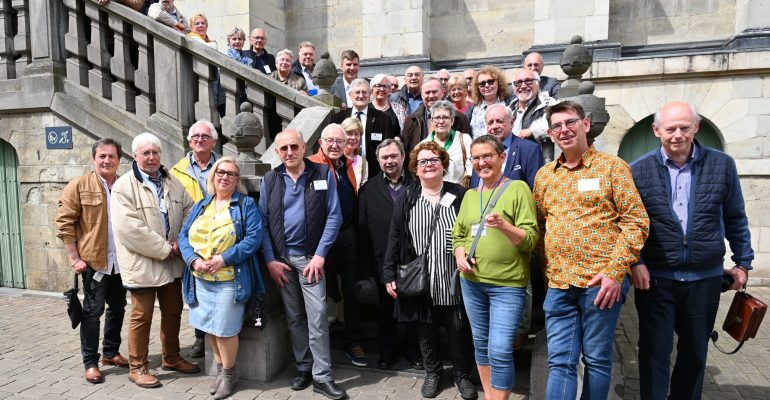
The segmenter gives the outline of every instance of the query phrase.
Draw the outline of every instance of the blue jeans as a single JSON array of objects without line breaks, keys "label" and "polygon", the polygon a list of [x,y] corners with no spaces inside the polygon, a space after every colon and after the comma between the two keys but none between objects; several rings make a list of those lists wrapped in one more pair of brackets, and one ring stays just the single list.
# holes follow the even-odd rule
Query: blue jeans
[{"label": "blue jeans", "polygon": [[548,288],[543,308],[546,319],[549,373],[546,394],[546,399],[575,399],[577,392],[577,365],[582,351],[585,368],[581,399],[607,399],[611,378],[614,337],[615,329],[621,307],[625,300],[631,282],[627,275],[622,284],[621,302],[609,308],[599,309],[593,303],[601,287],[580,288],[571,286],[567,289]]},{"label": "blue jeans", "polygon": [[525,287],[508,287],[474,282],[461,278],[462,293],[467,315],[470,321],[475,349],[475,358],[478,366],[491,366],[491,376],[490,383],[492,387],[498,390],[511,390],[514,384],[515,372],[513,356],[513,348],[515,337],[523,309],[525,298]]}]

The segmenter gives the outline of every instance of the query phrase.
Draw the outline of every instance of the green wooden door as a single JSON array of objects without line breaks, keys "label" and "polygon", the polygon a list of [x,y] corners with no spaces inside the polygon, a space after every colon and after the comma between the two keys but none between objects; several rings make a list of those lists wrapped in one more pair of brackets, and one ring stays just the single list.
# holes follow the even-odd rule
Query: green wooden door
[{"label": "green wooden door", "polygon": [[[652,130],[652,125],[654,116],[650,115],[637,123],[626,133],[619,147],[618,156],[630,163],[649,151],[656,148],[660,147],[660,141],[654,134]],[[699,130],[695,137],[701,145],[720,150],[724,149],[718,130],[709,120],[703,118],[700,124]]]},{"label": "green wooden door", "polygon": [[14,148],[8,143],[0,139],[0,286],[6,287],[25,288],[25,267],[20,207],[19,184],[17,177],[18,159]]}]

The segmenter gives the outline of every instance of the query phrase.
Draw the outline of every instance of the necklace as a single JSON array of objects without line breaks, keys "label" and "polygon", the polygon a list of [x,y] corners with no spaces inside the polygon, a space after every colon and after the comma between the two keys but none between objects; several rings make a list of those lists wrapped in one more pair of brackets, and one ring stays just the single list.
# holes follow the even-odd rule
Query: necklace
[{"label": "necklace", "polygon": [[441,186],[438,191],[435,192],[431,192],[429,191],[425,188],[423,186],[422,191],[422,192],[431,196],[436,196],[440,194],[443,189],[443,181]]}]

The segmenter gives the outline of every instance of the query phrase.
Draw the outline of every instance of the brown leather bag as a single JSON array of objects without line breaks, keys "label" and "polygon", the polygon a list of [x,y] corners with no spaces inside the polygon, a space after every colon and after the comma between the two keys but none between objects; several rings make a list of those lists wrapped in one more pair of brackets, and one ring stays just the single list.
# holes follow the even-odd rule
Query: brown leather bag
[{"label": "brown leather bag", "polygon": [[767,304],[747,293],[744,289],[736,292],[724,322],[723,329],[725,331],[737,341],[740,342],[737,348],[731,352],[726,352],[719,347],[716,343],[719,334],[714,330],[711,335],[711,338],[718,350],[726,354],[732,354],[738,351],[745,341],[755,337],[767,309]]}]

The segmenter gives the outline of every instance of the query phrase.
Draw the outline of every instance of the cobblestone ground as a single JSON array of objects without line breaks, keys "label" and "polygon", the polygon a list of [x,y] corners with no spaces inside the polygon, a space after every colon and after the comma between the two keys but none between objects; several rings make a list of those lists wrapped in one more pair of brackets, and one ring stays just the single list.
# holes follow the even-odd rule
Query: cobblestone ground
[{"label": "cobblestone ground", "polygon": [[[160,370],[159,312],[155,313],[150,345],[150,367],[164,385],[157,389],[140,389],[128,381],[126,368],[102,367],[107,382],[93,386],[84,381],[80,355],[78,331],[70,329],[64,303],[58,298],[31,296],[19,297],[20,291],[0,289],[0,399],[192,399],[208,399],[207,389],[210,378],[201,374],[190,376]],[[749,340],[736,355],[723,355],[710,345],[703,399],[770,399],[770,322],[764,322],[756,339]],[[334,372],[335,378],[353,399],[420,399],[421,376],[407,373],[384,373],[376,370],[339,367]],[[624,377],[622,390],[618,386],[610,398],[638,399],[639,387],[636,344],[638,340],[637,321],[633,300],[632,295],[622,311],[616,339]],[[310,389],[296,393],[287,388],[293,373],[292,367],[269,383],[241,381],[234,399],[324,399]],[[180,336],[185,355],[193,341],[193,333],[187,324],[187,314],[185,310]],[[732,292],[722,296],[717,325],[721,325],[732,298]],[[749,292],[766,301],[770,300],[770,287],[752,287]],[[460,399],[454,387],[446,387],[438,399]],[[725,347],[731,347],[735,342],[724,333],[719,342]],[[516,392],[510,398],[519,400],[529,398],[522,392]],[[128,354],[124,341],[121,354]],[[532,376],[548,373],[532,371]],[[541,398],[535,393],[532,398]]]},{"label": "cobblestone ground", "polygon": [[[766,315],[757,337],[746,342],[737,354],[729,355],[722,354],[711,344],[709,345],[707,369],[704,381],[703,399],[721,400],[738,399],[770,399],[770,315]],[[638,352],[638,320],[632,295],[630,296],[622,311],[617,333],[616,340],[623,362],[623,369],[625,377],[625,387],[623,399],[630,400],[639,399],[639,374],[637,362]],[[735,292],[730,291],[722,295],[716,323],[720,336],[717,342],[724,350],[732,350],[737,344],[721,327]],[[766,302],[770,301],[770,287],[749,287],[748,292]],[[672,356],[672,365],[675,358],[675,350]]]},{"label": "cobblestone ground", "polygon": [[[126,368],[103,367],[106,383],[94,385],[84,382],[78,330],[71,330],[63,301],[57,298],[18,296],[18,292],[0,289],[0,399],[42,399],[46,400],[71,399],[210,399],[207,390],[211,378],[199,374],[191,376],[160,370],[159,312],[156,308],[150,344],[150,370],[157,375],[164,386],[157,389],[141,389],[128,381]],[[397,399],[401,400],[420,399],[421,376],[401,373],[383,373],[376,370],[343,367],[334,369],[334,378],[348,393],[352,399],[373,400]],[[313,393],[311,388],[296,393],[287,387],[294,373],[290,366],[285,372],[267,384],[247,381],[239,381],[234,399],[326,399],[321,395]],[[187,354],[194,340],[193,332],[187,323],[187,311],[182,316],[182,330],[180,334],[183,355]],[[447,385],[438,399],[460,399],[455,388]],[[124,326],[121,354],[127,355]],[[511,399],[527,399],[526,394],[512,394]],[[126,322],[130,311],[130,304],[127,308]]]}]

